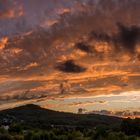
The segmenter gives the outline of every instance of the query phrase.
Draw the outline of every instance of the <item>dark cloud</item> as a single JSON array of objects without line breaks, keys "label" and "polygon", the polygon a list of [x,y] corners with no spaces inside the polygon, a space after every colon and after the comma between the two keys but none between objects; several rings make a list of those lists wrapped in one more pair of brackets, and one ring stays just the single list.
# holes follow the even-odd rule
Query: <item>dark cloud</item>
[{"label": "dark cloud", "polygon": [[61,71],[63,72],[72,73],[76,73],[85,72],[86,70],[87,69],[79,65],[75,64],[76,63],[72,60],[67,60],[67,61],[57,64],[56,68]]},{"label": "dark cloud", "polygon": [[137,44],[140,39],[140,27],[136,26],[132,26],[128,27],[123,25],[123,24],[118,23],[117,26],[118,24],[119,33],[118,31],[117,39],[121,47],[122,46],[123,46],[123,50],[124,49],[130,52],[130,53],[134,53],[135,52],[135,48]]},{"label": "dark cloud", "polygon": [[117,24],[117,29],[118,29],[116,33],[110,34],[103,32],[97,33],[99,32],[92,31],[89,35],[89,41],[90,41],[94,40],[98,42],[98,41],[110,43],[108,44],[115,46],[115,52],[116,50],[119,54],[122,51],[126,51],[132,54],[136,52],[136,46],[140,41],[140,27],[135,25],[128,26],[127,24],[127,26],[121,23],[117,23],[116,26]]},{"label": "dark cloud", "polygon": [[79,42],[81,43],[76,43],[75,46],[76,48],[81,50],[82,51],[87,53],[91,53],[92,51],[91,47],[87,44],[83,42]]}]

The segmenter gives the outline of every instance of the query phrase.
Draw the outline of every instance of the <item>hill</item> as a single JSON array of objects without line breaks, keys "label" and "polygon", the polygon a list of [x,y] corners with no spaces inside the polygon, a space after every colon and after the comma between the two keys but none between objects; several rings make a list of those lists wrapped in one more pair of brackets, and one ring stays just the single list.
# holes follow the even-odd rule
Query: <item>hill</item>
[{"label": "hill", "polygon": [[51,110],[42,108],[36,105],[30,104],[27,105],[18,107],[11,109],[0,111],[0,124],[7,123],[7,124],[15,122],[22,123],[29,126],[38,127],[46,127],[54,125],[57,126],[77,127],[94,127],[102,125],[107,126],[111,126],[109,127],[115,126],[119,126],[122,120],[122,119],[117,117],[109,116],[94,114],[77,114],[61,112]]}]

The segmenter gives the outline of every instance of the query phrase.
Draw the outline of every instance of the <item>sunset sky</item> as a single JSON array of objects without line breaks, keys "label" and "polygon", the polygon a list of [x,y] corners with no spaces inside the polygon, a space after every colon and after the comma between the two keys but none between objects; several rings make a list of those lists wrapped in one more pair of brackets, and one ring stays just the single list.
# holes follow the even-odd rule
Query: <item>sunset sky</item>
[{"label": "sunset sky", "polygon": [[70,112],[77,112],[78,108],[82,108],[87,112],[98,111],[105,110],[109,112],[133,112],[132,116],[136,111],[135,115],[140,116],[140,0],[0,0],[0,110],[25,104],[32,103],[54,110]]}]

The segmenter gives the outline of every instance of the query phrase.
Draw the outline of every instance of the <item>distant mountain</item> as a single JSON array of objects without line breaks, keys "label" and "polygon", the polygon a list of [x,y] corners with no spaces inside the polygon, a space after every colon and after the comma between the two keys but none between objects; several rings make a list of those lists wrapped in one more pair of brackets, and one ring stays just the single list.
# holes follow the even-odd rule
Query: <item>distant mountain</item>
[{"label": "distant mountain", "polygon": [[109,126],[111,127],[115,126],[119,126],[122,120],[121,118],[109,116],[94,114],[77,114],[61,112],[51,110],[42,108],[36,105],[30,104],[27,105],[18,107],[11,109],[0,111],[0,122],[1,124],[6,123],[16,122],[25,124],[26,125],[36,127],[46,127],[54,125],[55,126],[62,126],[81,127],[95,127],[101,125]]}]

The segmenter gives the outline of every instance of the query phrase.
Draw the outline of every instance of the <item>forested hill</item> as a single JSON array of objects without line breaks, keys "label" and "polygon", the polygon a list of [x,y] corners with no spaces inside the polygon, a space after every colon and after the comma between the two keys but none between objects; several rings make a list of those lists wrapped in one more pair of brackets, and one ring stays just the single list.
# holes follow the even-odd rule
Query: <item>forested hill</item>
[{"label": "forested hill", "polygon": [[0,123],[3,124],[1,123],[21,122],[24,124],[34,126],[38,126],[36,127],[43,126],[49,126],[54,125],[59,126],[78,127],[95,127],[100,125],[107,126],[111,126],[109,127],[115,126],[119,126],[122,120],[122,119],[117,117],[109,116],[94,114],[77,114],[61,112],[51,110],[42,108],[36,105],[30,104],[27,105],[18,107],[11,109],[0,111]]}]

